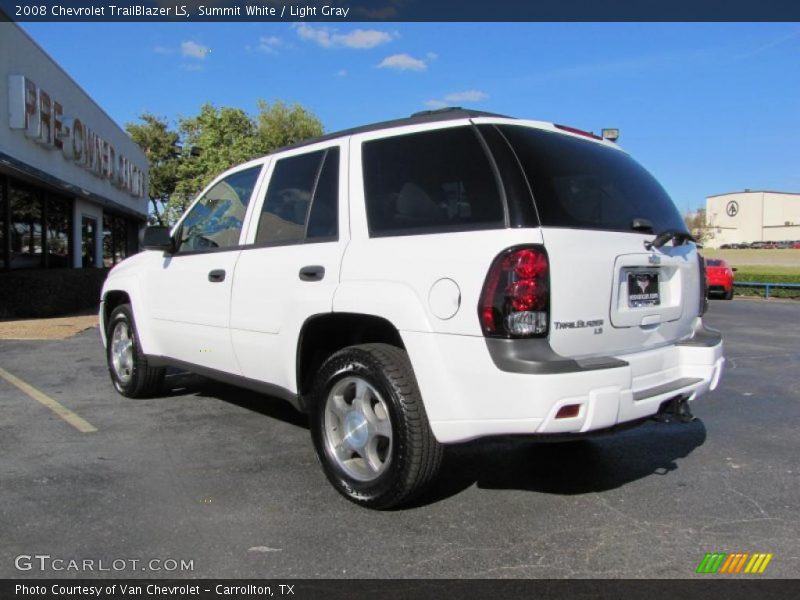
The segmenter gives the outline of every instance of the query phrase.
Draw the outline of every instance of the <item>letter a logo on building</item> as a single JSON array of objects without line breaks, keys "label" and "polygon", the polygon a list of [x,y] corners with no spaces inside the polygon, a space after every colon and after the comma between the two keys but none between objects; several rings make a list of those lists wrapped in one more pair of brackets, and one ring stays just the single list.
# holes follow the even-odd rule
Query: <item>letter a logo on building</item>
[{"label": "letter a logo on building", "polygon": [[773,553],[733,553],[729,554],[723,553],[707,553],[697,568],[696,572],[702,574],[760,574],[765,572],[767,566],[773,557]]}]

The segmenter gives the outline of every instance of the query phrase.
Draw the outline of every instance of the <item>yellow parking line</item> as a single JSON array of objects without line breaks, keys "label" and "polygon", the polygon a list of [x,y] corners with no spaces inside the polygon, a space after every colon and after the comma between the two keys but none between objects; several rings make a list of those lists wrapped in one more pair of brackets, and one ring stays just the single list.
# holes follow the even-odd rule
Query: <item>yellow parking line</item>
[{"label": "yellow parking line", "polygon": [[16,387],[33,399],[50,409],[68,423],[81,432],[88,433],[97,431],[96,427],[61,404],[22,380],[18,378],[2,368],[0,368],[0,376],[8,382]]}]

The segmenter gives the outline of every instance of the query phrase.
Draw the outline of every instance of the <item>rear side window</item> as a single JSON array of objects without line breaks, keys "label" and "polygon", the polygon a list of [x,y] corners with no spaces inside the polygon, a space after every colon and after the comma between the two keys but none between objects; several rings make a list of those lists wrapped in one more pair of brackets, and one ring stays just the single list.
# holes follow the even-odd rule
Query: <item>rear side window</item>
[{"label": "rear side window", "polygon": [[497,228],[505,227],[505,216],[503,203],[494,174],[488,159],[473,128],[467,126],[386,138],[364,143],[362,150],[367,217],[371,236],[401,235]]},{"label": "rear side window", "polygon": [[322,241],[336,238],[338,234],[338,194],[339,148],[331,149],[280,159],[276,163],[262,208],[257,230],[255,244],[299,243],[305,240]]},{"label": "rear side window", "polygon": [[667,193],[651,174],[625,153],[590,141],[574,138],[566,135],[519,126],[498,126],[517,154],[532,190],[542,226],[623,231],[631,231],[634,218],[651,221],[655,234],[670,229],[687,231],[684,222]]},{"label": "rear side window", "polygon": [[338,205],[339,183],[339,148],[328,149],[318,180],[309,216],[306,232],[306,239],[311,240],[338,239]]}]

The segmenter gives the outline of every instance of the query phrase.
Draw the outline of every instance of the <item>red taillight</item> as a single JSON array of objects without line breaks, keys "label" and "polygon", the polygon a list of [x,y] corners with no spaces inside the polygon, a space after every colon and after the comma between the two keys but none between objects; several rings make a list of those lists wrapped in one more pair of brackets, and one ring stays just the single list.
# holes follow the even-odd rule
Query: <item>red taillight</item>
[{"label": "red taillight", "polygon": [[488,336],[509,338],[543,336],[547,334],[549,317],[549,268],[547,256],[543,247],[525,247],[509,248],[495,258],[486,277],[479,307],[479,315],[484,334]]}]

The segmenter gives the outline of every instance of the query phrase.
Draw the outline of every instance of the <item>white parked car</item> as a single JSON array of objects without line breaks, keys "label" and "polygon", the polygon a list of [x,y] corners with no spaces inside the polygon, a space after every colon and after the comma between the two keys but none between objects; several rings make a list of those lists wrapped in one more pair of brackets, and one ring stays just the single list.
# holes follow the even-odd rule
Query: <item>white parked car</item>
[{"label": "white parked car", "polygon": [[132,397],[156,394],[170,365],[288,400],[309,415],[313,440],[327,477],[341,494],[361,505],[384,509],[407,501],[435,477],[444,445],[489,436],[509,435],[565,437],[612,430],[668,411],[688,419],[688,402],[717,387],[723,364],[721,335],[702,324],[705,301],[702,262],[673,202],[652,176],[614,143],[564,126],[451,108],[337,133],[286,148],[223,173],[204,190],[173,229],[147,228],[143,251],[113,268],[103,288],[100,318],[112,381],[119,393]]}]

